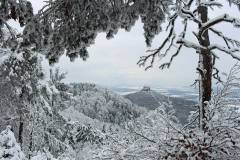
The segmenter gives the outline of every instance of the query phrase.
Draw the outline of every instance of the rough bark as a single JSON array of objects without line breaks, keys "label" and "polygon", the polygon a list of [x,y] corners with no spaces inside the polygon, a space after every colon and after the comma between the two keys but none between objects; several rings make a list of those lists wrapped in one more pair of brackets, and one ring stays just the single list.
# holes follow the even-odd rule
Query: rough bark
[{"label": "rough bark", "polygon": [[22,116],[20,115],[19,129],[18,134],[19,135],[18,140],[20,144],[21,148],[22,147],[23,141],[23,125]]},{"label": "rough bark", "polygon": [[[208,102],[211,100],[212,86],[212,57],[211,53],[209,49],[201,49],[200,51],[199,58],[200,78],[200,97],[199,101],[200,109],[200,126],[202,130],[206,131],[207,129],[207,123],[206,121],[208,117],[208,106],[206,102]],[[202,22],[204,23],[208,21],[208,8],[204,6],[199,6],[198,9],[198,13]],[[199,35],[199,43],[206,48],[210,45],[209,34],[207,29],[202,35]]]}]

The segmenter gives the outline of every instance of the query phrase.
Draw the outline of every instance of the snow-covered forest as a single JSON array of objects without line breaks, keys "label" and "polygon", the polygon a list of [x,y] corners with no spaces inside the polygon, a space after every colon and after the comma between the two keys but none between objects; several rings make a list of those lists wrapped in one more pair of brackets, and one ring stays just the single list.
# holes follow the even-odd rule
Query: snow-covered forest
[{"label": "snow-covered forest", "polygon": [[[240,97],[232,96],[240,91],[240,63],[227,64],[231,68],[228,73],[223,73],[217,64],[223,61],[222,54],[235,60],[236,62],[240,60],[240,40],[239,35],[231,36],[224,30],[219,29],[219,25],[227,23],[229,26],[228,30],[240,30],[240,0],[48,0],[44,1],[43,7],[35,13],[32,6],[33,1],[21,0],[0,0],[0,160],[163,160],[240,160]],[[120,95],[110,89],[92,83],[76,82],[71,84],[63,80],[69,75],[53,65],[59,64],[59,59],[64,56],[68,57],[70,61],[80,58],[86,62],[89,58],[88,48],[94,45],[97,35],[104,33],[107,39],[116,38],[121,28],[131,33],[131,28],[136,25],[138,21],[142,21],[146,45],[149,49],[140,58],[137,65],[148,71],[157,66],[161,75],[161,70],[170,68],[179,55],[184,52],[183,48],[188,48],[192,55],[198,55],[195,77],[197,77],[193,85],[197,91],[198,95],[197,101],[178,97],[170,97],[153,90],[147,86],[137,92],[124,95]],[[229,14],[223,7],[238,8],[237,15]],[[161,37],[156,48],[151,46],[155,37]],[[49,62],[50,67],[45,68],[43,62]],[[14,23],[18,24],[22,29],[17,29]],[[184,63],[188,63],[189,59],[185,59]]]}]

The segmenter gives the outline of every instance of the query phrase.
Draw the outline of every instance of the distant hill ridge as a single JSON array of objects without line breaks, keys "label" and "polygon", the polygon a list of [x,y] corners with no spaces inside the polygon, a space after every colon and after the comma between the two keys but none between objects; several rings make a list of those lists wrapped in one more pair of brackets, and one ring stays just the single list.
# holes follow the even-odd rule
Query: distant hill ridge
[{"label": "distant hill ridge", "polygon": [[128,94],[124,96],[124,97],[128,99],[133,103],[138,105],[144,107],[149,110],[153,110],[160,106],[162,104],[161,103],[170,101],[176,111],[176,115],[181,123],[186,123],[190,112],[197,109],[193,106],[197,103],[195,102],[190,100],[182,99],[184,98],[173,97],[169,97],[161,94],[153,90],[151,90],[151,88],[147,86],[144,86],[140,91],[133,93]]}]

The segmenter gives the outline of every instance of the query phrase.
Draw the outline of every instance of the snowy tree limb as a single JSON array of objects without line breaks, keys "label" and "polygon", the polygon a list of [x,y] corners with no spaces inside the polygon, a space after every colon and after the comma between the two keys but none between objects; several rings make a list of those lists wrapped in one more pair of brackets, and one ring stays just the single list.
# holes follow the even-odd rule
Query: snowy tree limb
[{"label": "snowy tree limb", "polygon": [[240,19],[233,17],[232,17],[227,14],[223,14],[223,15],[216,17],[210,20],[205,23],[204,22],[200,28],[199,32],[199,36],[201,36],[202,38],[203,33],[210,28],[215,25],[222,22],[228,22],[233,24],[234,26],[239,27],[240,27]]},{"label": "snowy tree limb", "polygon": [[229,49],[231,48],[230,45],[231,44],[234,46],[240,47],[240,41],[230,38],[226,36],[220,31],[217,30],[213,28],[208,29],[223,39],[225,43]]},{"label": "snowy tree limb", "polygon": [[238,48],[234,48],[228,49],[224,47],[217,45],[211,45],[211,46],[207,48],[210,50],[215,50],[215,49],[223,52],[228,54],[234,58],[235,59],[240,60],[240,56],[235,53],[239,53],[240,51]]},{"label": "snowy tree limb", "polygon": [[[147,64],[148,59],[150,59],[150,65],[149,65],[144,69],[147,70],[150,68],[152,68],[156,57],[160,52],[166,45],[174,34],[175,22],[176,19],[174,17],[171,22],[171,28],[168,35],[160,46],[160,47],[154,50],[149,50],[146,52],[154,52],[150,54],[149,55],[140,57],[140,60],[136,63],[140,66],[145,66],[146,62]],[[165,57],[166,55],[166,53],[162,55],[161,56]]]},{"label": "snowy tree limb", "polygon": [[[172,63],[172,61],[173,61],[175,57],[177,57],[181,50],[183,46],[183,44],[180,44],[177,49],[177,50],[171,57],[169,62],[165,63],[164,63],[158,67],[161,69],[163,69],[167,67],[168,69]],[[184,39],[186,35],[187,27],[188,26],[187,19],[185,19],[184,22],[185,26],[184,24],[184,29],[181,34],[180,37]],[[172,43],[171,45],[173,45]]]}]

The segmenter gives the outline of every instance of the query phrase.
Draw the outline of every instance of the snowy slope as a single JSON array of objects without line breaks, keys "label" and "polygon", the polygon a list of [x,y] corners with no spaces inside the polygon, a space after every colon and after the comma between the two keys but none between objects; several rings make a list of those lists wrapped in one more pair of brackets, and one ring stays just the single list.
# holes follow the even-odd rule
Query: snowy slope
[{"label": "snowy slope", "polygon": [[99,121],[100,120],[94,119],[93,119],[80,112],[72,106],[64,110],[59,112],[62,117],[69,123],[70,122],[75,123],[73,122],[78,122],[83,125],[88,126],[90,125],[92,127],[99,130],[102,130],[103,128],[107,123]]},{"label": "snowy slope", "polygon": [[139,117],[142,113],[146,112],[146,108],[140,107],[135,104],[134,104],[129,100],[104,88],[99,87],[94,84],[80,83],[70,84],[70,91],[73,95],[73,99],[70,105],[80,112],[93,119],[96,119],[100,121],[105,122],[119,124],[128,120],[130,120]]}]

